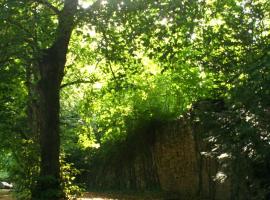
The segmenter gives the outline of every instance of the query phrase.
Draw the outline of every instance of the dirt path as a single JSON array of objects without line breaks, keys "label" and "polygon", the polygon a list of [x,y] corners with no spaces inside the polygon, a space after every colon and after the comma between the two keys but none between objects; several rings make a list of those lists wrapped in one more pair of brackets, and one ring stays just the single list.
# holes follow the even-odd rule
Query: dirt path
[{"label": "dirt path", "polygon": [[79,198],[78,200],[161,200],[163,199],[160,194],[139,194],[135,195],[135,194],[130,195],[126,194],[108,193],[100,193],[90,192],[85,194],[83,198]]},{"label": "dirt path", "polygon": [[9,190],[0,190],[0,200],[12,200],[12,198],[11,198]]}]

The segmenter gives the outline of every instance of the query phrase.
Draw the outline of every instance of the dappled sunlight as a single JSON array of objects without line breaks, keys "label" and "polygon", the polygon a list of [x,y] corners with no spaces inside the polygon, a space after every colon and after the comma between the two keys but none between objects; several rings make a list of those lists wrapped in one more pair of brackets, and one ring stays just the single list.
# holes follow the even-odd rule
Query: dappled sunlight
[{"label": "dappled sunlight", "polygon": [[93,197],[94,198],[90,197],[92,198],[80,198],[77,200],[117,200],[115,199],[107,198]]},{"label": "dappled sunlight", "polygon": [[79,0],[79,4],[82,8],[86,9],[91,6],[94,2],[93,0]]}]

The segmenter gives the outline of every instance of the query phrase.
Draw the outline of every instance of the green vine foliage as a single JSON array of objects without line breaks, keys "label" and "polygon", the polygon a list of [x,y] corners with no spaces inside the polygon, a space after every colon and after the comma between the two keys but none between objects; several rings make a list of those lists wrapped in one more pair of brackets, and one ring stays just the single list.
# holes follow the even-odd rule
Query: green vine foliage
[{"label": "green vine foliage", "polygon": [[64,194],[66,199],[70,199],[71,200],[76,199],[81,196],[83,191],[84,191],[82,186],[77,185],[75,182],[76,177],[80,174],[80,171],[75,168],[74,165],[75,164],[68,163],[64,161],[64,159],[63,157],[60,161],[61,167],[61,180],[62,184],[61,186],[63,189]]}]

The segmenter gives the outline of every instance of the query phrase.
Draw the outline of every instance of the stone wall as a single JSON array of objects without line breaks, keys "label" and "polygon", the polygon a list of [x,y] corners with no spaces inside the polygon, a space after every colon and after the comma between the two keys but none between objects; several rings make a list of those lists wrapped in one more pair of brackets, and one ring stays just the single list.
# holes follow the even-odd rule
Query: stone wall
[{"label": "stone wall", "polygon": [[156,159],[157,171],[161,187],[164,191],[178,193],[179,198],[187,200],[188,199],[205,199],[226,200],[230,199],[230,184],[228,180],[221,183],[214,180],[216,175],[219,171],[220,167],[216,159],[206,155],[202,152],[208,152],[207,144],[198,136],[196,131],[190,124],[189,119],[182,118],[177,121],[169,123],[157,131],[156,137],[156,141],[153,147],[154,149],[154,154]]},{"label": "stone wall", "polygon": [[156,141],[153,147],[154,149],[154,155],[156,160],[157,170],[158,176],[160,181],[160,185],[162,189],[168,192],[172,192],[176,193],[183,199],[193,199],[197,196],[198,192],[199,178],[198,173],[197,154],[195,148],[195,142],[190,128],[183,119],[175,122],[172,122],[161,129],[157,130]]},{"label": "stone wall", "polygon": [[97,170],[93,172],[89,182],[91,182],[90,187],[99,187],[104,189],[131,190],[143,191],[144,190],[161,190],[171,195],[176,196],[176,199],[192,200],[197,199],[201,200],[206,199],[225,200],[230,199],[230,184],[228,180],[222,183],[213,180],[219,169],[218,162],[213,158],[202,154],[201,152],[207,151],[207,146],[197,134],[196,136],[196,131],[190,124],[188,118],[183,118],[176,121],[169,122],[165,124],[160,124],[154,127],[142,129],[134,137],[127,141],[123,145],[120,151],[111,155],[111,159],[100,165]]}]

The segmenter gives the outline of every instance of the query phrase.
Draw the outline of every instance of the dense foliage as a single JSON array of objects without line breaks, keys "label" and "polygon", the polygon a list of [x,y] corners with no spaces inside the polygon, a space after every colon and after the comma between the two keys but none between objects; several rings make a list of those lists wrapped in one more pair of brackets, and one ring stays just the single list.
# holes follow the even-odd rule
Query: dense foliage
[{"label": "dense foliage", "polygon": [[[191,108],[193,103],[206,99],[224,100],[226,109],[221,113],[209,109],[209,113],[200,113],[200,121],[205,124],[207,138],[214,138],[213,149],[216,156],[226,153],[231,156],[232,170],[237,176],[236,184],[250,182],[250,195],[257,199],[265,199],[270,186],[269,177],[265,177],[269,168],[269,150],[270,80],[270,3],[266,0],[200,0],[194,1],[160,0],[126,0],[88,1],[79,1],[78,10],[75,17],[76,24],[70,42],[61,90],[60,126],[61,130],[61,154],[65,155],[61,163],[63,185],[68,198],[79,189],[71,183],[77,171],[72,167],[73,163],[83,174],[87,173],[89,163],[99,149],[106,152],[114,151],[119,141],[125,140],[129,134],[134,133],[134,129],[154,120],[165,121],[176,119]],[[0,0],[0,120],[0,165],[5,171],[0,170],[0,177],[14,182],[18,199],[28,199],[32,194],[38,177],[40,157],[39,136],[36,126],[35,117],[37,98],[35,88],[39,78],[34,67],[44,52],[42,50],[50,47],[58,33],[57,9],[63,9],[63,0],[40,0],[26,1]],[[243,171],[238,167],[239,163],[245,163],[248,171]],[[208,122],[218,118],[214,125]],[[236,197],[240,192],[239,187],[235,193]]]}]

